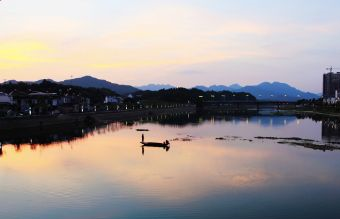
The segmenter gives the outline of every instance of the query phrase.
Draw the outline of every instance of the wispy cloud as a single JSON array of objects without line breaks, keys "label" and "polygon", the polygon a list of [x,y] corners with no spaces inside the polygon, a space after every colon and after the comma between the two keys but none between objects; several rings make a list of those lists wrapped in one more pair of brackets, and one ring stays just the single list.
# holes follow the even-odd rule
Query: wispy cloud
[{"label": "wispy cloud", "polygon": [[[125,83],[140,84],[142,79],[146,84],[158,77],[166,80],[175,75],[181,77],[177,72],[184,72],[188,69],[203,73],[196,76],[199,82],[207,82],[214,77],[220,83],[230,81],[244,83],[257,83],[253,80],[263,80],[267,77],[275,81],[281,78],[293,78],[300,69],[293,69],[304,65],[312,66],[307,62],[313,62],[313,67],[323,68],[325,59],[328,59],[327,64],[337,61],[336,52],[340,47],[337,39],[340,34],[340,25],[336,14],[324,13],[325,8],[314,4],[305,4],[304,10],[296,10],[292,1],[278,3],[263,1],[259,1],[255,4],[251,1],[238,2],[217,0],[213,1],[155,1],[137,1],[133,0],[97,1],[83,0],[50,2],[39,0],[33,0],[29,3],[17,0],[3,2],[0,7],[0,69],[11,70],[10,73],[2,72],[3,77],[14,77],[18,79],[27,79],[28,75],[37,79],[49,72],[54,73],[50,77],[60,79],[67,77],[72,71],[74,75],[90,72],[101,77],[107,76],[109,80]],[[305,70],[312,72],[315,78],[319,77],[318,72],[310,67]],[[180,80],[188,86],[194,82],[190,79]],[[318,56],[316,53],[309,54],[311,50],[324,52]],[[235,65],[238,74],[226,74],[232,69],[234,73]],[[272,11],[266,11],[265,7],[271,7]],[[319,13],[319,19],[315,19],[315,13]],[[317,80],[310,87],[317,85]]]}]

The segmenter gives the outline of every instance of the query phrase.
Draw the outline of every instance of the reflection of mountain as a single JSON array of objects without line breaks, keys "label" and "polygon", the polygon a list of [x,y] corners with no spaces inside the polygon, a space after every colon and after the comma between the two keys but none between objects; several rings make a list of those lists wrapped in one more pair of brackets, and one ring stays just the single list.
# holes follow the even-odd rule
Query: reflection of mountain
[{"label": "reflection of mountain", "polygon": [[207,121],[223,122],[231,122],[235,124],[244,123],[256,124],[267,127],[268,126],[284,126],[297,120],[295,116],[235,116],[227,115],[223,116],[219,115],[203,114],[175,114],[173,115],[169,115],[161,117],[146,121],[144,122],[150,122],[157,123],[163,125],[177,126],[178,127],[184,126],[191,125],[195,126]]},{"label": "reflection of mountain", "polygon": [[256,123],[262,126],[273,126],[275,127],[288,125],[288,124],[296,121],[296,117],[294,116],[254,116],[256,117],[251,117],[249,120],[250,123]]}]

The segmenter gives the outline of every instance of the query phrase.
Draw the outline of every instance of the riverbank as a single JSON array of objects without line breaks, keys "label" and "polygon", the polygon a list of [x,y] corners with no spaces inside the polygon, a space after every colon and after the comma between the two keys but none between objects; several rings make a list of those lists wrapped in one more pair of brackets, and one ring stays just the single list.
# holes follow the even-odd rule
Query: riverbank
[{"label": "riverbank", "polygon": [[189,113],[197,111],[195,106],[186,106],[184,107],[173,108],[151,109],[130,110],[122,111],[111,111],[99,112],[77,113],[68,114],[51,116],[34,116],[30,117],[14,118],[6,118],[0,119],[0,131],[7,130],[27,129],[32,128],[41,128],[64,125],[73,124],[80,125],[85,123],[92,124],[99,124],[108,123],[114,121],[120,121],[137,119],[141,117],[150,116],[154,116],[166,114],[180,113],[187,112]]},{"label": "riverbank", "polygon": [[322,116],[329,117],[340,118],[340,113],[335,113],[325,112],[313,111],[297,110],[294,112],[297,114],[302,114],[313,115]]}]

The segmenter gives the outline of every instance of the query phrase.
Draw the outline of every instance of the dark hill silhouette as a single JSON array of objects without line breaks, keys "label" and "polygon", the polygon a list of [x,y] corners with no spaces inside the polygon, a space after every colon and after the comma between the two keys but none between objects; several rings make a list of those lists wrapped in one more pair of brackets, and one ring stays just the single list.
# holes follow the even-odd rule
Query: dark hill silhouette
[{"label": "dark hill silhouette", "polygon": [[113,91],[121,95],[124,95],[132,93],[139,91],[137,88],[127,85],[121,85],[109,82],[109,81],[99,79],[89,76],[83,76],[85,77],[77,78],[63,81],[59,82],[65,85],[67,85],[78,86],[86,88],[91,88],[89,87],[96,88],[105,88]]}]

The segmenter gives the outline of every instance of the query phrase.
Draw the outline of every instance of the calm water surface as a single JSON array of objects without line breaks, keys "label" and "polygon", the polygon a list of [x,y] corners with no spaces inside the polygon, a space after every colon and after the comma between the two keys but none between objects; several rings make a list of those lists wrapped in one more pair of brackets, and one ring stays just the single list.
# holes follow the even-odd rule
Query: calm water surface
[{"label": "calm water surface", "polygon": [[[274,140],[262,140],[253,138],[257,136],[298,137],[322,141],[338,141],[340,134],[336,124],[314,121],[310,119],[298,119],[294,117],[272,117],[268,116],[242,117],[209,117],[201,118],[194,115],[183,115],[163,118],[158,121],[139,121],[132,124],[115,123],[92,130],[84,129],[73,133],[68,133],[29,137],[25,139],[2,139],[4,145],[0,159],[0,218],[13,219],[29,218],[36,219],[64,219],[159,218],[276,218],[280,219],[309,218],[340,218],[340,151],[324,151],[278,143]],[[146,141],[158,141],[171,140],[171,148],[167,151],[162,148],[142,148],[140,143],[142,131],[137,133],[136,129],[150,129],[144,133]],[[225,140],[215,140],[222,136]]]}]

